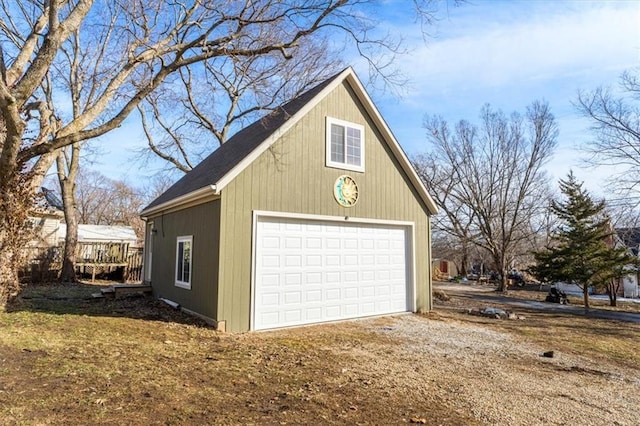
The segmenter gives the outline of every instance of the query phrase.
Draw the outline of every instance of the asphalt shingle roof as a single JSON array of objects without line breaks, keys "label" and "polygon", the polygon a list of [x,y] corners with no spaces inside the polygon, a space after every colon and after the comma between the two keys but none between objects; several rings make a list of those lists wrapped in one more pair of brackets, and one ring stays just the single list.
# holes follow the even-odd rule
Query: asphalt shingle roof
[{"label": "asphalt shingle roof", "polygon": [[343,72],[331,77],[289,102],[279,107],[271,113],[249,125],[238,132],[223,144],[147,206],[144,210],[152,208],[217,182],[229,172],[255,149],[259,146],[291,117],[299,111],[336,78]]}]

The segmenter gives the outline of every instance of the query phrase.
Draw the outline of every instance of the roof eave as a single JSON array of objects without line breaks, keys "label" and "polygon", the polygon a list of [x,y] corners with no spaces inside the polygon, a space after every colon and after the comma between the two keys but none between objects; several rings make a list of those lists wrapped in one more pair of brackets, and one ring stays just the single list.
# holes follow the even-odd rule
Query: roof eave
[{"label": "roof eave", "polygon": [[168,201],[146,209],[141,212],[140,215],[144,220],[151,216],[162,211],[174,208],[203,199],[212,195],[219,195],[219,191],[217,190],[216,185],[208,185],[201,188],[181,196]]}]

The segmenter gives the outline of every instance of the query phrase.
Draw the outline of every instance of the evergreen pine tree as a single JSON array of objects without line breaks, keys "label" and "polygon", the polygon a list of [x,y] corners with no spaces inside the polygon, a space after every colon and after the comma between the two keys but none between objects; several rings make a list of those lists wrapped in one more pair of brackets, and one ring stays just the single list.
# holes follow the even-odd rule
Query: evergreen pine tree
[{"label": "evergreen pine tree", "polygon": [[560,180],[559,185],[565,200],[552,202],[551,209],[560,221],[560,225],[556,231],[550,247],[533,253],[537,264],[532,270],[535,276],[543,281],[560,281],[577,284],[583,291],[584,303],[585,308],[589,309],[589,287],[604,287],[608,290],[611,302],[615,305],[615,295],[612,291],[612,282],[628,273],[627,268],[637,262],[624,247],[614,248],[614,231],[606,214],[604,200],[596,204],[571,172],[566,180]]}]

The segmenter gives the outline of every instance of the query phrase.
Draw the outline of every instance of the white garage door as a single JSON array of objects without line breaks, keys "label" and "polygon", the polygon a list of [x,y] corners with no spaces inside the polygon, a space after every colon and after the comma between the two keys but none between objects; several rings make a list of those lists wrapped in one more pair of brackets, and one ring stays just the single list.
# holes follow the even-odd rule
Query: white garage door
[{"label": "white garage door", "polygon": [[411,296],[409,288],[409,254],[407,249],[408,231],[406,227],[266,217],[258,217],[256,228],[255,254],[254,317],[253,328],[257,330],[409,311]]}]

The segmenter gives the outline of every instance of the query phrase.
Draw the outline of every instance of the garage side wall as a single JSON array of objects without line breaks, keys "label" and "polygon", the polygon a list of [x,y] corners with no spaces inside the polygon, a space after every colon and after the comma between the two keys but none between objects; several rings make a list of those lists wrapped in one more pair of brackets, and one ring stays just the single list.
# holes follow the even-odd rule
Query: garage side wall
[{"label": "garage side wall", "polygon": [[[225,320],[228,331],[246,331],[250,327],[252,255],[252,212],[256,210],[315,215],[374,219],[384,221],[402,221],[414,223],[416,306],[418,311],[431,309],[430,290],[430,257],[428,209],[422,202],[363,107],[347,82],[343,83],[327,96],[269,149],[250,165],[221,191],[221,243],[219,283],[218,320]],[[365,126],[365,172],[357,172],[325,167],[325,128],[327,116]],[[360,196],[356,205],[349,208],[342,207],[334,200],[333,189],[336,178],[347,173],[357,181]]]},{"label": "garage side wall", "polygon": [[[151,279],[154,295],[174,301],[186,308],[210,318],[215,319],[217,314],[217,279],[218,275],[220,199],[186,209],[149,218],[153,220],[156,231],[153,237],[153,260],[158,259],[152,263],[152,274]],[[176,251],[177,239],[181,236],[193,236],[191,289],[186,289],[175,286],[176,268]]]}]

